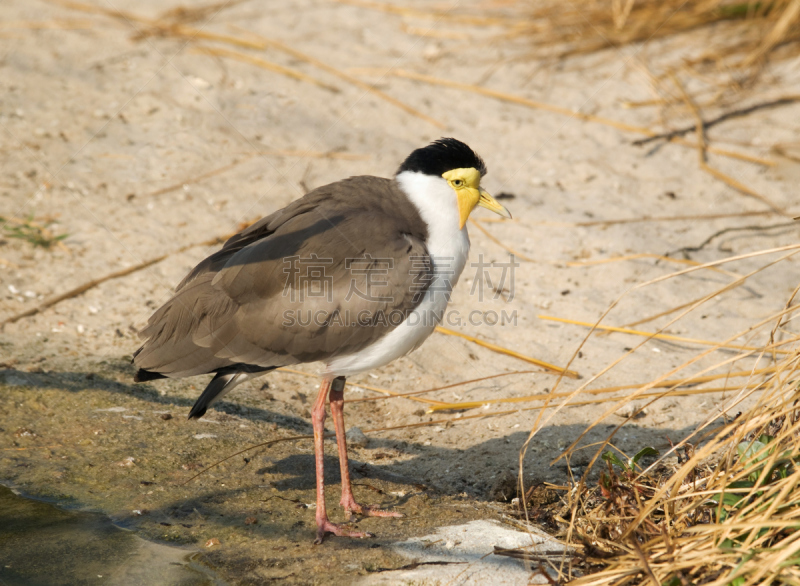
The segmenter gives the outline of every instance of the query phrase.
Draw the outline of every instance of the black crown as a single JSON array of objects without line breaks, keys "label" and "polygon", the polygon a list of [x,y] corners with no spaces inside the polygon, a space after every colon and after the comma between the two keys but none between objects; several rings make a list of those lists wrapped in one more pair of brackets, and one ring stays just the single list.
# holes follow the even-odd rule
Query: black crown
[{"label": "black crown", "polygon": [[455,138],[442,138],[425,147],[417,149],[410,154],[398,169],[397,174],[407,171],[418,172],[428,175],[440,176],[450,170],[462,168],[475,168],[483,177],[488,172],[483,160],[468,146]]}]

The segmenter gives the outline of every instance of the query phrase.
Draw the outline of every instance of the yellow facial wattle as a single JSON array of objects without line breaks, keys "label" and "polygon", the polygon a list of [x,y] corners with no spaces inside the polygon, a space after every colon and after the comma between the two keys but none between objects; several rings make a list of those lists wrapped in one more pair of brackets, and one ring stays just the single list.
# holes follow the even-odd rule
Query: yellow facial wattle
[{"label": "yellow facial wattle", "polygon": [[500,204],[487,192],[480,187],[481,174],[474,168],[462,168],[446,171],[442,176],[456,193],[459,213],[459,228],[463,228],[470,214],[476,206],[481,206],[507,218],[511,218],[511,215],[505,207]]}]

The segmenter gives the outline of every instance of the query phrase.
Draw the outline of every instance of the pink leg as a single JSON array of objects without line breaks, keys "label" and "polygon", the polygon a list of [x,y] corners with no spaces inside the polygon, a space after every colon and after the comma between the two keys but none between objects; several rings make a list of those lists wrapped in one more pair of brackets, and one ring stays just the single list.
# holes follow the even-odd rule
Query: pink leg
[{"label": "pink leg", "polygon": [[[360,537],[371,537],[369,533],[349,532],[330,522],[327,516],[324,489],[324,422],[326,417],[325,408],[325,401],[331,388],[332,381],[331,377],[325,377],[321,384],[319,392],[312,411],[312,421],[314,436],[316,471],[317,504],[316,511],[317,536],[314,543],[321,544],[325,536],[328,532],[338,536]],[[343,388],[343,379],[341,384]]]},{"label": "pink leg", "polygon": [[352,518],[354,512],[367,516],[384,517],[403,517],[401,513],[386,511],[363,505],[357,503],[352,494],[347,451],[343,410],[344,399],[343,394],[345,382],[345,377],[339,377],[333,380],[330,395],[331,414],[333,419],[336,433],[341,475],[342,495],[340,503],[344,508],[347,515]]}]

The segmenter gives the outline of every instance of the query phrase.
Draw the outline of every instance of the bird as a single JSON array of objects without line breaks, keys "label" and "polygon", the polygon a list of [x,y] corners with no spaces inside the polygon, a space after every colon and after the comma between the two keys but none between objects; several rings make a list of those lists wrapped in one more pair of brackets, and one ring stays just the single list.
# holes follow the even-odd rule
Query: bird
[{"label": "bird", "polygon": [[372,537],[329,520],[325,503],[323,459],[325,403],[328,399],[335,429],[341,473],[341,505],[350,521],[358,516],[401,517],[399,513],[356,503],[351,488],[343,411],[345,378],[383,366],[417,349],[441,321],[451,293],[466,265],[470,244],[466,223],[472,211],[479,206],[510,219],[510,212],[480,186],[487,169],[485,162],[468,145],[454,138],[442,138],[410,153],[391,179],[365,175],[351,177],[315,189],[229,238],[221,248],[203,260],[179,283],[172,297],[151,316],[139,333],[143,343],[134,355],[135,382],[210,374],[214,375],[191,409],[189,419],[201,418],[210,406],[240,384],[280,367],[321,361],[325,369],[312,413],[316,471],[316,544],[327,536]]}]

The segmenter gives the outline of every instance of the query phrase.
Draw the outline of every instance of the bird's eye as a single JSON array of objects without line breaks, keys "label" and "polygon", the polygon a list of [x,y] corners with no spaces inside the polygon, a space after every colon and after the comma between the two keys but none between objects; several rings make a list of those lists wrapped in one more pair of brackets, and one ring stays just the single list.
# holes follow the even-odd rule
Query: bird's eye
[{"label": "bird's eye", "polygon": [[452,181],[452,185],[455,187],[460,187],[463,185],[463,181],[460,179],[456,179]]}]

